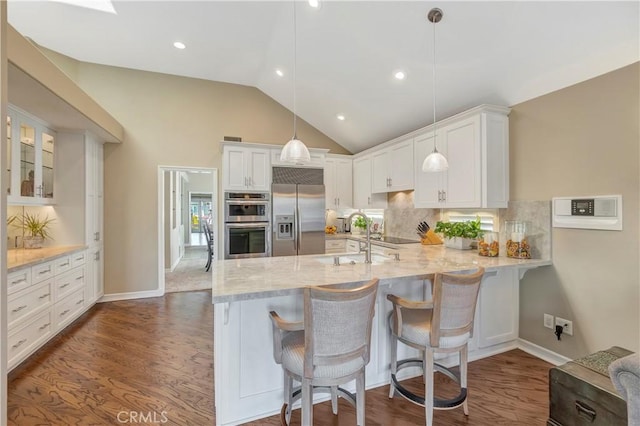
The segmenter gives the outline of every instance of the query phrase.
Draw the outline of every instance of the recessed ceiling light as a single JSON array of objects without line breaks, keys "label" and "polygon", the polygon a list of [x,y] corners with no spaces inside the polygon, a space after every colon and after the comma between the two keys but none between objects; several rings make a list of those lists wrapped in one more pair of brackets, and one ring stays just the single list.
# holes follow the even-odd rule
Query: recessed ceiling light
[{"label": "recessed ceiling light", "polygon": [[276,69],[275,72],[279,77],[283,77],[284,76],[284,72],[282,70],[278,69]]},{"label": "recessed ceiling light", "polygon": [[343,121],[347,118],[342,114],[338,114],[337,117],[338,120]]},{"label": "recessed ceiling light", "polygon": [[186,45],[184,43],[177,41],[173,43],[173,46],[178,49],[185,49],[186,47]]},{"label": "recessed ceiling light", "polygon": [[317,8],[316,9],[320,8],[320,1],[318,0],[308,0],[308,4],[313,8]]},{"label": "recessed ceiling light", "polygon": [[406,74],[402,71],[398,71],[394,73],[394,77],[399,80],[404,80],[406,76]]}]

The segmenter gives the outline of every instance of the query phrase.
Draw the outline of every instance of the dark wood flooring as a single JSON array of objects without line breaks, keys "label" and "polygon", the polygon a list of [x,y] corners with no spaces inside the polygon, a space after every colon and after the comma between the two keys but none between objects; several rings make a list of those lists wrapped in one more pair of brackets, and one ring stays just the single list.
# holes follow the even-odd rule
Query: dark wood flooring
[{"label": "dark wood flooring", "polygon": [[[210,291],[170,293],[166,297],[99,304],[77,321],[9,375],[8,425],[98,425],[121,424],[159,424],[204,426],[215,424],[213,408],[213,316]],[[551,365],[518,350],[469,363],[469,417],[465,417],[461,409],[434,412],[434,425],[545,425],[548,413],[548,371]],[[367,425],[403,426],[424,424],[423,409],[397,396],[391,400],[387,398],[388,386],[367,391]],[[341,399],[339,415],[333,416],[329,403],[317,404],[314,408],[315,424],[320,426],[355,425],[355,411]],[[251,426],[280,425],[279,415],[247,424]],[[446,393],[450,384],[444,376],[438,375],[436,389]],[[422,389],[422,380],[417,378],[406,382],[409,388]],[[293,412],[292,424],[300,425],[299,409]]]}]

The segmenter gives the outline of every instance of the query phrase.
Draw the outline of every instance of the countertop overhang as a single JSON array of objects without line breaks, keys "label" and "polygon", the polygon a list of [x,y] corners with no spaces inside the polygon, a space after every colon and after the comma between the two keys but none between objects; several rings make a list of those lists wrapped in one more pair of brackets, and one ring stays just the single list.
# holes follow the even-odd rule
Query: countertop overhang
[{"label": "countertop overhang", "polygon": [[[392,245],[379,243],[375,245],[387,247],[391,253],[400,253],[400,261],[390,260],[380,263],[368,264],[360,263],[335,266],[331,263],[322,263],[317,258],[322,256],[331,258],[337,254],[274,257],[230,260],[220,260],[213,265],[212,290],[212,300],[213,304],[288,295],[301,293],[303,288],[310,286],[325,286],[365,282],[373,278],[379,278],[381,286],[404,279],[414,280],[436,272],[450,272],[468,270],[483,266],[487,272],[504,268],[516,268],[524,270],[553,264],[551,259],[515,259],[504,256],[494,257],[480,257],[476,250],[459,250],[446,248],[442,245],[432,246],[417,244]],[[360,239],[349,235],[349,239]]]}]

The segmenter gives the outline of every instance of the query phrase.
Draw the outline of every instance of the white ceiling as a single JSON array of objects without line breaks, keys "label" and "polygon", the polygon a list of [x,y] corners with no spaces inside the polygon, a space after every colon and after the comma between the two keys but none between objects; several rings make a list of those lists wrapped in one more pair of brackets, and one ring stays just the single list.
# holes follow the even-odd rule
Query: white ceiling
[{"label": "white ceiling", "polygon": [[[323,2],[320,10],[310,8],[305,0],[296,3],[297,19],[297,115],[354,153],[433,122],[432,63],[433,26],[425,18],[431,7],[441,7],[445,18],[436,26],[437,82],[437,112],[438,120],[485,102],[510,106],[640,60],[640,1],[615,2],[457,2],[339,1]],[[8,19],[12,26],[41,45],[83,61],[254,86],[288,108],[293,110],[293,2],[199,1],[114,1],[116,15],[58,3],[27,0],[8,0]],[[393,79],[393,71],[403,69],[408,77],[402,82]],[[182,51],[171,46],[178,39],[188,46]],[[281,78],[274,74],[277,67],[287,73]],[[340,113],[347,117],[343,123],[335,118]]]}]

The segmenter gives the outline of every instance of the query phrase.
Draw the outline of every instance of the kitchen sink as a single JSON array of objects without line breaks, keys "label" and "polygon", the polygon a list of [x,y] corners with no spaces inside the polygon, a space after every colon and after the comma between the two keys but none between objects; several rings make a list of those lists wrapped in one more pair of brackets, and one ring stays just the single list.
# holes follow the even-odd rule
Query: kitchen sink
[{"label": "kitchen sink", "polygon": [[[355,253],[351,254],[333,255],[328,255],[318,256],[314,258],[317,261],[324,264],[335,264],[335,259],[338,258],[340,265],[359,264],[365,263],[365,253]],[[393,261],[395,258],[373,253],[371,258],[372,264],[380,264],[389,261]]]}]

